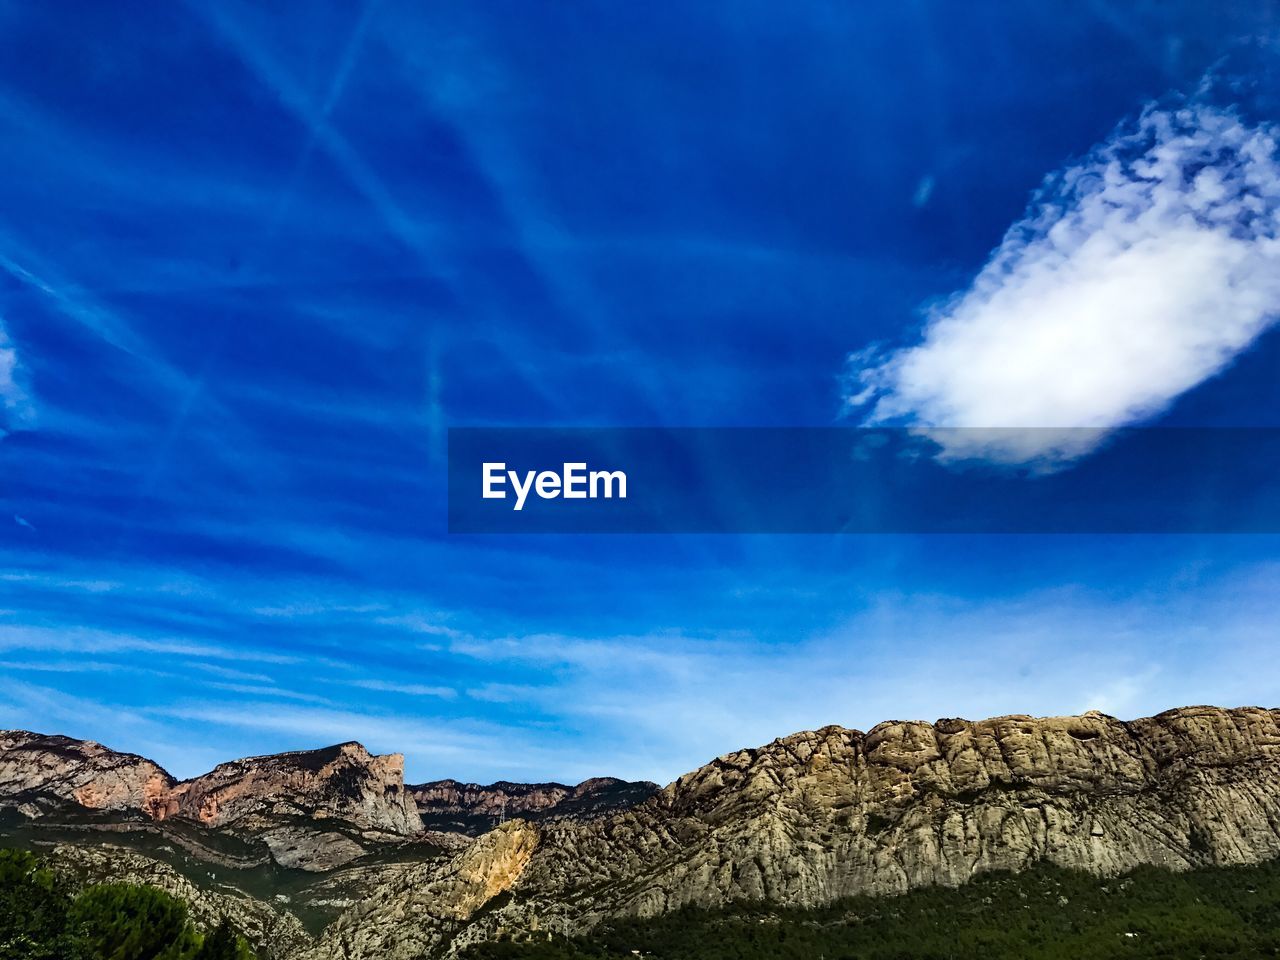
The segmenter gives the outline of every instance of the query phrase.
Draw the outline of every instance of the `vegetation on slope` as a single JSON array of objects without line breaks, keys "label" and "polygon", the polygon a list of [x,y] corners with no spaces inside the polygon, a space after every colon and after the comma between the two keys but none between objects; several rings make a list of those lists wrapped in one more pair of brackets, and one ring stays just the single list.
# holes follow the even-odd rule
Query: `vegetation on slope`
[{"label": "vegetation on slope", "polygon": [[948,960],[1037,960],[1133,958],[1208,960],[1280,957],[1280,862],[1251,867],[1207,869],[1177,874],[1148,867],[1109,881],[1044,865],[1021,875],[989,874],[959,889],[929,888],[890,898],[855,898],[818,910],[790,910],[749,903],[725,910],[687,910],[652,919],[614,922],[580,939],[547,938],[545,933],[525,934],[467,948],[463,960],[634,960],[637,955],[658,960]]},{"label": "vegetation on slope", "polygon": [[26,851],[0,849],[0,960],[252,960],[254,954],[227,922],[203,938],[190,922],[185,904],[157,888],[126,884],[97,884],[75,892],[34,854]]}]

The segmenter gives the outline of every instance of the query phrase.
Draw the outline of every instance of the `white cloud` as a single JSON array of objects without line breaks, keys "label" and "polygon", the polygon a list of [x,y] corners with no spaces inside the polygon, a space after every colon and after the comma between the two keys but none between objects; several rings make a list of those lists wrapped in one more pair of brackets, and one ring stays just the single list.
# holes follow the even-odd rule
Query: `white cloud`
[{"label": "white cloud", "polygon": [[411,632],[432,636],[453,637],[461,637],[462,633],[456,629],[423,616],[416,614],[401,615],[380,617],[373,621],[379,625],[402,628]]},{"label": "white cloud", "polygon": [[228,679],[249,682],[264,683],[270,685],[274,684],[273,678],[267,674],[248,672],[213,664],[199,663],[189,663],[188,667]]},{"label": "white cloud", "polygon": [[[249,732],[249,737],[238,735],[229,750],[242,754],[246,747],[274,752],[283,749],[308,749],[356,739],[373,753],[401,753],[406,756],[408,783],[445,776],[517,776],[522,768],[548,768],[559,759],[554,749],[548,749],[519,730],[468,721],[428,721],[412,716],[394,715],[247,700],[235,710],[215,701],[156,706],[147,710],[147,716]],[[178,770],[189,771],[187,764],[177,763]],[[4,705],[0,700],[0,719],[5,718]],[[0,696],[6,691],[0,677]]]},{"label": "white cloud", "polygon": [[395,693],[418,697],[438,697],[448,699],[456,698],[456,691],[449,687],[428,685],[412,683],[401,683],[369,679],[353,681],[351,685],[360,688],[373,691]]},{"label": "white cloud", "polygon": [[16,350],[4,329],[0,326],[0,410],[4,411],[0,419],[0,436],[17,427],[28,425],[33,417],[33,411],[28,396],[18,383],[18,360]]},{"label": "white cloud", "polygon": [[288,664],[296,663],[300,658],[263,650],[222,646],[180,639],[138,637],[130,634],[76,627],[47,627],[0,624],[0,652],[31,650],[46,653],[104,654],[139,653],[181,657],[197,657],[217,660]]},{"label": "white cloud", "polygon": [[277,698],[322,704],[332,704],[326,698],[311,694],[289,690],[273,685],[261,686],[263,685],[226,682],[209,682],[204,685],[211,688],[230,692],[270,698]]},{"label": "white cloud", "polygon": [[851,357],[849,403],[865,408],[867,423],[938,427],[1037,429],[938,432],[944,457],[982,457],[1002,462],[1066,461],[1089,453],[1112,429],[1157,415],[1182,393],[1220,372],[1274,322],[1280,310],[1280,161],[1274,128],[1244,124],[1232,111],[1195,104],[1174,110],[1149,109],[1078,163],[1048,178],[1023,219],[1011,228],[969,288],[928,310],[920,343],[887,353],[864,351]]},{"label": "white cloud", "polygon": [[64,661],[34,661],[0,660],[0,671],[23,671],[53,673],[122,672],[130,672],[153,673],[159,676],[173,676],[162,671],[151,670],[147,668],[108,662],[75,659]]}]

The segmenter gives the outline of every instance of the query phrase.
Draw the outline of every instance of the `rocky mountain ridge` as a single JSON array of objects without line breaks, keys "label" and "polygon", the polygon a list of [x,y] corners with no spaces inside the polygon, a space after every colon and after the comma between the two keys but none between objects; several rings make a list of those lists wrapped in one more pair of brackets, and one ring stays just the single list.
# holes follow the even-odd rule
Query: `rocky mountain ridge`
[{"label": "rocky mountain ridge", "polygon": [[0,805],[22,807],[32,816],[70,802],[86,809],[142,813],[157,821],[180,816],[212,826],[229,825],[254,814],[287,812],[316,818],[337,817],[364,828],[399,834],[421,833],[422,823],[403,785],[403,755],[372,756],[360,743],[350,742],[320,749],[246,758],[219,765],[204,775],[180,782],[152,761],[133,754],[116,752],[95,742],[15,730],[0,732]]},{"label": "rocky mountain ridge", "polygon": [[[250,850],[239,855],[250,860],[267,857],[280,865],[318,871],[331,870],[367,855],[376,848],[424,842],[436,848],[457,849],[501,820],[504,803],[510,816],[556,816],[585,815],[638,802],[657,790],[657,785],[601,778],[578,785],[502,783],[486,786],[443,781],[406,789],[402,754],[373,756],[359,743],[349,742],[319,749],[245,758],[221,764],[202,775],[181,782],[155,763],[137,755],[117,752],[94,742],[20,731],[1,731],[0,736],[0,808],[12,808],[31,819],[68,812],[198,825],[213,834],[248,839],[265,848],[258,858]],[[215,853],[197,838],[175,834],[172,839],[225,865],[236,857]],[[432,822],[425,825],[419,811],[419,799]]]},{"label": "rocky mountain ridge", "polygon": [[289,814],[317,819],[338,818],[364,829],[408,836],[423,831],[422,823],[403,783],[404,757],[399,754],[372,756],[360,743],[348,742],[321,749],[247,758],[218,765],[209,773],[174,785],[155,814],[158,820],[168,816],[184,816],[212,826],[238,822],[248,816]]},{"label": "rocky mountain ridge", "polygon": [[[1280,710],[1188,707],[1129,722],[1096,713],[1067,717],[1005,716],[982,721],[886,722],[864,732],[832,725],[719,757],[635,805],[583,818],[514,819],[449,851],[401,856],[360,867],[360,891],[347,897],[345,910],[297,956],[313,960],[443,956],[468,943],[500,937],[582,932],[610,917],[654,915],[688,906],[716,907],[748,899],[810,908],[856,894],[893,894],[932,884],[958,885],[987,870],[1021,870],[1042,861],[1107,876],[1150,864],[1171,869],[1251,863],[1280,857]],[[131,789],[145,790],[153,773],[137,758],[112,764],[101,795],[115,798]],[[493,796],[439,783],[419,803],[483,807]],[[529,792],[544,811],[563,801],[536,789]],[[60,791],[82,789],[82,779],[54,778]],[[9,781],[7,757],[0,753],[0,788]]]},{"label": "rocky mountain ridge", "polygon": [[446,779],[407,787],[424,822],[437,829],[451,829],[473,835],[485,832],[507,819],[541,820],[559,817],[597,815],[639,803],[661,790],[659,785],[648,781],[627,781],[610,777],[596,777],[572,786],[556,782],[524,783],[501,781],[486,785]]},{"label": "rocky mountain ridge", "polygon": [[155,763],[137,755],[113,751],[95,742],[16,731],[0,731],[0,806],[14,807],[29,817],[37,817],[54,808],[71,803],[89,809],[120,812],[144,812],[151,816],[159,809],[176,781]]},{"label": "rocky mountain ridge", "polygon": [[0,807],[12,807],[30,819],[65,812],[140,818],[153,822],[182,821],[262,844],[278,864],[312,870],[327,870],[365,855],[371,844],[400,841],[424,833],[424,827],[404,787],[402,755],[372,756],[362,745],[352,742],[317,750],[247,758],[220,765],[202,776],[179,782],[151,760],[110,750],[95,742],[16,731],[0,732]]}]

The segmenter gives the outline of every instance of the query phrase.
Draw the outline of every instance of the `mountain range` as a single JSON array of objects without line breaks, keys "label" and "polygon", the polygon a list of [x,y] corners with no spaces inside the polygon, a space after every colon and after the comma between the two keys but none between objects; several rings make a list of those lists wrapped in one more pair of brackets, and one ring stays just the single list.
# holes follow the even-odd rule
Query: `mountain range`
[{"label": "mountain range", "polygon": [[600,777],[580,784],[464,784],[449,780],[405,786],[402,756],[373,756],[357,743],[230,762],[181,782],[147,759],[83,741],[11,730],[0,735],[0,825],[8,843],[40,847],[80,880],[122,879],[156,884],[187,899],[197,920],[229,915],[263,956],[312,960],[441,956],[490,939],[581,933],[615,917],[653,917],[687,907],[720,907],[748,900],[810,908],[860,894],[896,894],[931,885],[956,886],[994,870],[1022,871],[1043,862],[1109,877],[1147,864],[1172,870],[1262,862],[1280,857],[1280,710],[1188,707],[1129,722],[1094,712],[1069,717],[885,722],[865,732],[830,725],[720,757],[664,787]]}]

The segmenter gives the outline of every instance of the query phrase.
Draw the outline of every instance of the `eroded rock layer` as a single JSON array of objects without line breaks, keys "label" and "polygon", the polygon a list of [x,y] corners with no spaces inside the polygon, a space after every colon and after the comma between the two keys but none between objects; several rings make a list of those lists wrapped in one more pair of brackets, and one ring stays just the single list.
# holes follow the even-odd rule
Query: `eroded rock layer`
[{"label": "eroded rock layer", "polygon": [[31,818],[69,811],[142,818],[157,822],[184,821],[256,841],[280,865],[311,870],[329,870],[365,855],[372,845],[423,834],[423,824],[403,782],[403,756],[374,756],[355,742],[322,749],[243,759],[221,765],[199,777],[179,783],[157,765],[141,757],[116,752],[93,742],[10,730],[0,734],[0,806],[14,808]]}]

